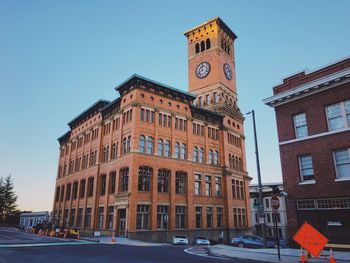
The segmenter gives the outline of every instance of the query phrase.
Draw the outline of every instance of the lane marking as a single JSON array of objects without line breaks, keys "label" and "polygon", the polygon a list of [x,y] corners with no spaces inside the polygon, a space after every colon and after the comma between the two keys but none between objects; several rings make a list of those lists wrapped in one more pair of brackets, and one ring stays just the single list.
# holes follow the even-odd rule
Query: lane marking
[{"label": "lane marking", "polygon": [[9,248],[28,247],[35,247],[52,246],[56,246],[75,245],[83,245],[92,244],[96,244],[96,242],[86,241],[75,241],[71,242],[67,241],[69,242],[51,243],[41,243],[23,244],[14,244],[0,245],[0,248]]},{"label": "lane marking", "polygon": [[209,254],[208,250],[205,248],[196,248],[192,247],[190,248],[184,249],[184,252],[189,254],[198,256],[210,258],[224,260],[230,260],[230,258],[224,257],[214,256]]}]

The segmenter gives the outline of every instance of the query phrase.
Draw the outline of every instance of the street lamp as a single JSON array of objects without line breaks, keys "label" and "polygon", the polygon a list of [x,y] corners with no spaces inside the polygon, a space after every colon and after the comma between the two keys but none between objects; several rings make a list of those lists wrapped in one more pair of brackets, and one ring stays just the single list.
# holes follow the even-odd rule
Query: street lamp
[{"label": "street lamp", "polygon": [[258,210],[259,214],[259,222],[261,226],[263,241],[264,247],[268,246],[267,245],[266,239],[265,224],[265,220],[264,209],[263,200],[262,185],[261,180],[260,165],[258,147],[257,138],[256,127],[255,118],[255,114],[254,110],[253,110],[245,114],[252,114],[253,120],[254,135],[255,145],[256,162],[257,166],[258,185],[259,195],[259,206]]}]

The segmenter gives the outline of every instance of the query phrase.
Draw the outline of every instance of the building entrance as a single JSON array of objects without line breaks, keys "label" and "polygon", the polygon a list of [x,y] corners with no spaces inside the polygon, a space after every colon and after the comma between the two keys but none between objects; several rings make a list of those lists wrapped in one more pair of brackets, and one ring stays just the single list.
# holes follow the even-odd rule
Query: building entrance
[{"label": "building entrance", "polygon": [[125,237],[126,235],[125,231],[126,227],[126,209],[118,209],[118,236]]}]

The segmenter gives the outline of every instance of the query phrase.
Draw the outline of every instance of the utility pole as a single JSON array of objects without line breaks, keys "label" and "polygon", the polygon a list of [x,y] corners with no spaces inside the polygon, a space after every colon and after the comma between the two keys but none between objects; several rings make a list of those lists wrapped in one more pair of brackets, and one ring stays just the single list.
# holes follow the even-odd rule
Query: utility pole
[{"label": "utility pole", "polygon": [[254,134],[255,146],[256,161],[257,167],[258,184],[259,196],[259,210],[258,208],[259,214],[259,222],[261,226],[261,228],[263,240],[264,247],[268,246],[267,245],[265,227],[265,219],[264,208],[263,199],[262,186],[260,168],[259,153],[258,149],[257,134],[256,130],[255,113],[253,109],[252,111],[247,113],[248,114],[252,113],[253,121]]}]

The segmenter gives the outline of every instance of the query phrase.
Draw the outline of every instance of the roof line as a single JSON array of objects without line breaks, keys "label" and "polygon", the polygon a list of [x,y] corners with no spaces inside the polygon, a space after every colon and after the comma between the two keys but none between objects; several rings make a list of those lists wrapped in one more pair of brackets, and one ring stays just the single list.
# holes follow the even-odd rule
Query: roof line
[{"label": "roof line", "polygon": [[197,96],[193,94],[182,90],[180,89],[175,88],[163,83],[156,81],[153,80],[137,74],[133,74],[133,75],[123,82],[115,87],[115,90],[119,91],[120,88],[128,82],[134,78],[138,78],[148,82],[150,82],[156,85],[158,85],[169,89],[183,94],[192,97],[194,100],[196,97]]},{"label": "roof line", "polygon": [[97,101],[92,105],[85,110],[77,116],[70,121],[69,120],[68,124],[70,127],[72,123],[78,119],[83,115],[89,111],[90,110],[97,105],[102,102],[106,103],[110,103],[110,101],[102,99],[100,99]]}]

